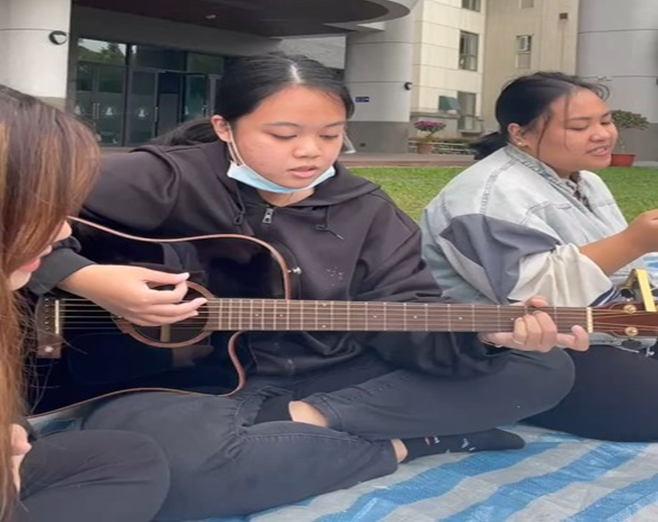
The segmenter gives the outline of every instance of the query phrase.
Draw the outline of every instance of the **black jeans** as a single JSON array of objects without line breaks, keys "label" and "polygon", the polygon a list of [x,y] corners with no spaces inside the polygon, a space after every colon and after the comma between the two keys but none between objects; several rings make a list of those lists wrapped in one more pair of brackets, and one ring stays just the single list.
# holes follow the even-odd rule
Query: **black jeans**
[{"label": "black jeans", "polygon": [[147,437],[135,433],[104,431],[79,431],[62,433],[40,439],[33,444],[33,448],[26,457],[21,468],[22,484],[20,505],[16,507],[15,521],[20,522],[150,522],[162,505],[169,488],[169,468],[161,449]]},{"label": "black jeans", "polygon": [[555,408],[529,419],[529,423],[590,438],[627,442],[658,442],[658,359],[606,345],[591,346],[587,352],[570,352],[576,371],[576,382],[566,398]]},{"label": "black jeans", "polygon": [[[171,464],[172,484],[169,497],[156,520],[172,521],[247,514],[339,489],[394,472],[398,466],[390,439],[475,432],[514,422],[554,406],[572,388],[573,368],[569,357],[559,349],[547,354],[513,354],[505,368],[496,374],[466,379],[442,379],[392,368],[375,356],[366,356],[324,371],[292,377],[253,377],[243,391],[231,398],[208,395],[183,395],[164,393],[139,393],[112,400],[94,411],[86,421],[85,428],[112,428],[130,430],[149,435],[162,446]],[[317,408],[330,421],[328,429],[302,423],[281,421],[253,424],[264,398],[283,394],[293,400],[301,399]]]}]

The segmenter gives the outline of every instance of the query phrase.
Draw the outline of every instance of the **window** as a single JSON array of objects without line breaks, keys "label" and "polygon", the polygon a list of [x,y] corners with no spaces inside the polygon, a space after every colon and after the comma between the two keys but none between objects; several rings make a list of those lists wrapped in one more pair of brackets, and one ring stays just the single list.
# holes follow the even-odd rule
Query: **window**
[{"label": "window", "polygon": [[524,9],[525,8],[533,8],[534,6],[534,0],[520,0],[520,8]]},{"label": "window", "polygon": [[457,97],[461,109],[458,127],[460,131],[475,132],[479,131],[479,123],[476,115],[477,95],[478,94],[466,92],[459,92]]},{"label": "window", "polygon": [[479,34],[462,31],[460,32],[459,61],[459,69],[473,71],[477,71],[478,60]]},{"label": "window", "polygon": [[448,112],[455,113],[459,111],[460,107],[457,98],[446,96],[439,96],[439,102],[438,107],[439,111],[444,112]]},{"label": "window", "polygon": [[78,41],[78,61],[115,64],[120,65],[125,65],[126,61],[127,47],[125,44],[87,39],[80,38]]},{"label": "window", "polygon": [[224,72],[224,58],[220,56],[211,55],[189,52],[191,53],[187,53],[187,66],[186,71],[189,72],[204,74],[209,74],[222,75]]},{"label": "window", "polygon": [[180,50],[143,45],[133,45],[131,48],[130,65],[138,67],[145,67],[164,70],[185,71],[186,67],[185,58],[185,52]]},{"label": "window", "polygon": [[523,69],[530,68],[532,60],[532,35],[521,35],[516,37],[516,68]]},{"label": "window", "polygon": [[481,10],[481,0],[462,0],[462,8],[474,11],[480,12]]}]

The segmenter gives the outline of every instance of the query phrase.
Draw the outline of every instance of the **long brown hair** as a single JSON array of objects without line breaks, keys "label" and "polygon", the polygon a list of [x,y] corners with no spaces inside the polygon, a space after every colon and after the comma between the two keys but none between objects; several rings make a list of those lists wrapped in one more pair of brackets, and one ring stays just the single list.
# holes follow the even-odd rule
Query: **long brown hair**
[{"label": "long brown hair", "polygon": [[87,127],[73,117],[32,97],[0,85],[0,321],[0,441],[0,522],[9,521],[16,496],[11,470],[11,442],[9,426],[20,418],[22,397],[21,380],[23,356],[20,321],[16,300],[9,284],[11,274],[38,257],[52,242],[67,216],[77,211],[87,194],[98,168],[98,148],[93,135]]}]

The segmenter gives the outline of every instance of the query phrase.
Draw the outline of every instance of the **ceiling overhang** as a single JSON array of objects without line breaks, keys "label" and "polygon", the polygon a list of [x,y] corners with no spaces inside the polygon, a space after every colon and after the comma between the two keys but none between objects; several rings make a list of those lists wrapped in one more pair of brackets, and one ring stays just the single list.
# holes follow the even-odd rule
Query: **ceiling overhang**
[{"label": "ceiling overhang", "polygon": [[73,0],[74,6],[81,6],[179,22],[189,24],[268,37],[284,37],[339,34],[358,29],[359,25],[384,21],[405,16],[417,0]]}]

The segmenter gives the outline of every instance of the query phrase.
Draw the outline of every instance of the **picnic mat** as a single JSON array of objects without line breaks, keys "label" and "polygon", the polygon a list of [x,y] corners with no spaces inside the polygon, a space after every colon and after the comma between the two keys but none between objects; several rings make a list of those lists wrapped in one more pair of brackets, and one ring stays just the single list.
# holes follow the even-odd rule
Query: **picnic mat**
[{"label": "picnic mat", "polygon": [[352,488],[323,495],[292,505],[244,517],[212,519],[203,522],[421,522],[438,521],[461,522],[534,522],[557,521],[588,522],[619,521],[658,522],[658,444],[601,442],[525,426],[516,426],[511,429],[525,438],[527,445],[521,450],[494,453],[454,454],[424,458],[401,466],[395,474],[360,484]]}]

